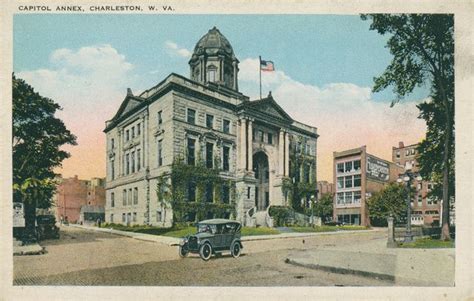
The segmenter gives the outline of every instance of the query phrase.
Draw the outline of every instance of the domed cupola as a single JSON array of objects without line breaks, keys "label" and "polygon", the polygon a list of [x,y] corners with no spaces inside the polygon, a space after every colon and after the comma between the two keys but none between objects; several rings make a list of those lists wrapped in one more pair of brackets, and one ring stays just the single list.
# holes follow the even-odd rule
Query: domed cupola
[{"label": "domed cupola", "polygon": [[235,56],[231,45],[225,36],[215,27],[212,27],[197,43],[189,63],[190,67],[191,79],[204,84],[211,82],[230,88],[238,92],[238,83],[237,79],[238,73],[238,60]]}]

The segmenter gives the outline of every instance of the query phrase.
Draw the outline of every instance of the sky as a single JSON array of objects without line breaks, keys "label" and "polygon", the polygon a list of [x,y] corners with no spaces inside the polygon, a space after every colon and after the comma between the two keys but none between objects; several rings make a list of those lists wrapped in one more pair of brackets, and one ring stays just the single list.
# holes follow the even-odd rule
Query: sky
[{"label": "sky", "polygon": [[332,181],[332,152],[366,145],[369,153],[390,160],[392,147],[403,141],[407,144],[417,143],[424,137],[426,129],[424,121],[417,118],[419,114],[416,105],[428,98],[428,87],[419,87],[408,97],[391,108],[390,103],[395,97],[389,88],[381,93],[372,93],[373,77],[381,75],[392,59],[389,50],[385,47],[388,37],[369,30],[370,21],[362,21],[358,15],[191,15],[35,14],[16,14],[14,18],[14,71],[17,77],[24,79],[42,95],[53,99],[64,109],[56,114],[77,137],[78,146],[65,146],[71,154],[56,171],[66,177],[77,175],[84,179],[105,176],[105,121],[111,119],[121,104],[129,87],[136,94],[155,85],[172,72],[189,77],[188,61],[196,42],[215,25],[229,40],[240,63],[239,90],[255,100],[259,94],[258,57],[275,62],[275,72],[262,72],[262,89],[265,96],[270,91],[279,105],[296,120],[318,128],[318,180]]}]

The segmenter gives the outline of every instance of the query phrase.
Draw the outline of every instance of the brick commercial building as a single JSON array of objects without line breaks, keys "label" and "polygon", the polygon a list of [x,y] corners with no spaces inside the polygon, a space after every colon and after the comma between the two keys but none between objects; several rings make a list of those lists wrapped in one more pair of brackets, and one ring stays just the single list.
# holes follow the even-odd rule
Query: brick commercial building
[{"label": "brick commercial building", "polygon": [[[419,183],[415,178],[412,183],[413,187],[415,190],[415,197],[411,200],[412,216],[412,224],[417,225],[427,225],[438,224],[440,223],[441,203],[435,198],[428,197],[429,192],[434,185],[428,181],[423,180]],[[419,144],[414,144],[406,146],[400,141],[398,147],[392,147],[392,160],[398,165],[404,168],[404,170],[410,169],[412,172],[416,173],[420,170],[416,158],[418,153],[416,149]]]},{"label": "brick commercial building", "polygon": [[105,203],[105,179],[101,178],[93,178],[90,180],[80,180],[77,176],[69,178],[58,178],[59,182],[56,193],[54,197],[54,200],[56,208],[56,217],[59,222],[62,219],[67,219],[69,222],[76,223],[80,221],[81,212],[81,208],[86,205],[104,207]]},{"label": "brick commercial building", "polygon": [[[191,182],[183,196],[193,209],[204,194],[207,203],[217,206],[235,205],[236,219],[245,223],[252,212],[265,213],[269,205],[286,205],[288,201],[283,189],[285,179],[289,179],[290,163],[290,146],[304,151],[306,165],[302,169],[302,180],[316,183],[316,151],[317,129],[293,120],[277,103],[270,94],[265,98],[253,101],[238,91],[238,79],[239,63],[229,42],[218,29],[213,28],[199,40],[189,61],[190,78],[172,73],[160,83],[138,95],[133,95],[130,89],[113,119],[106,123],[107,151],[107,190],[106,221],[115,223],[148,224],[165,227],[170,226],[173,220],[173,213],[170,203],[158,197],[157,188],[159,177],[170,175],[173,162],[179,157],[187,165],[203,164],[205,168],[218,169],[220,178],[235,184],[235,193],[229,193],[229,187],[217,188],[208,183],[204,189],[197,187]],[[194,213],[190,211],[186,218],[191,221]],[[205,216],[211,217],[215,214],[208,211]]]},{"label": "brick commercial building", "polygon": [[335,190],[334,188],[334,184],[327,181],[318,181],[317,183],[318,195],[318,199],[317,197],[318,201],[323,195],[328,194],[334,195]]},{"label": "brick commercial building", "polygon": [[380,191],[386,184],[396,181],[403,169],[392,162],[381,159],[366,152],[366,145],[362,147],[344,151],[333,153],[334,165],[334,175],[335,189],[333,218],[338,221],[353,224],[366,226],[370,224],[366,200],[374,193]]}]

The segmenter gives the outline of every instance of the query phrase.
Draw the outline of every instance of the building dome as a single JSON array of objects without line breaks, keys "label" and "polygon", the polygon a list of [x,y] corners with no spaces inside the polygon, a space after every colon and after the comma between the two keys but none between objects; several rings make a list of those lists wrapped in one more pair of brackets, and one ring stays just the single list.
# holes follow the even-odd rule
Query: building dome
[{"label": "building dome", "polygon": [[219,54],[227,55],[234,58],[234,53],[231,45],[225,36],[215,27],[211,28],[197,43],[194,49],[193,56],[194,57],[202,55],[206,55],[211,56]]}]

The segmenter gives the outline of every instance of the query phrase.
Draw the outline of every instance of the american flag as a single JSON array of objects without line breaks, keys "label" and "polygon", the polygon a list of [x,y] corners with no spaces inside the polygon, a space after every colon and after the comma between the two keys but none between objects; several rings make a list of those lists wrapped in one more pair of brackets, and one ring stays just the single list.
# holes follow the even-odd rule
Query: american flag
[{"label": "american flag", "polygon": [[260,67],[261,71],[273,71],[275,70],[274,65],[275,64],[271,61],[260,60]]}]

